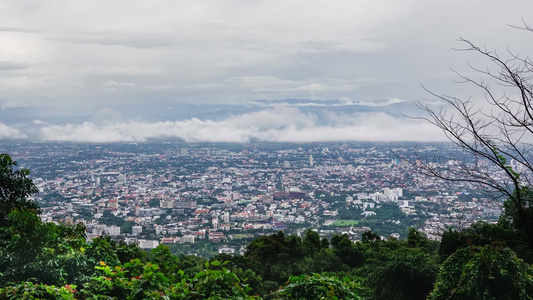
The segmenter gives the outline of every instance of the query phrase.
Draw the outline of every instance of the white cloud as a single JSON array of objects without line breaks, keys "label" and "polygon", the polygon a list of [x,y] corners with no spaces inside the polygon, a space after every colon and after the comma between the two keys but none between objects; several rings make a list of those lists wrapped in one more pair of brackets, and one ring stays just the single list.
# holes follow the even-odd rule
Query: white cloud
[{"label": "white cloud", "polygon": [[89,122],[80,124],[56,125],[46,125],[41,128],[42,137],[46,140],[55,141],[100,142],[123,142],[144,141],[151,139],[170,137],[180,138],[188,142],[234,142],[243,143],[252,140],[275,142],[309,142],[332,141],[445,141],[444,137],[437,128],[429,124],[417,121],[398,119],[383,113],[359,114],[350,115],[340,114],[331,114],[329,118],[333,121],[327,125],[320,125],[315,115],[300,112],[297,108],[280,107],[234,116],[222,121],[203,121],[195,118],[183,121],[172,121],[150,123],[133,121],[101,125]]},{"label": "white cloud", "polygon": [[6,125],[7,124],[1,123],[0,124],[0,139],[26,139],[27,135],[21,132],[17,129]]}]

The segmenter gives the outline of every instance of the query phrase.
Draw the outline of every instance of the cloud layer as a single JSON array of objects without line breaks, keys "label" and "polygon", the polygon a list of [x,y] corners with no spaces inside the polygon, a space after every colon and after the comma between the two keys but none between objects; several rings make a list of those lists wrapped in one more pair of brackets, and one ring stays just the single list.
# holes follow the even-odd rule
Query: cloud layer
[{"label": "cloud layer", "polygon": [[[463,2],[408,0],[403,1],[387,0],[383,1],[341,0],[334,3],[310,0],[282,1],[156,1],[110,1],[97,0],[84,3],[56,0],[48,1],[35,5],[34,1],[22,0],[2,3],[0,13],[0,107],[61,106],[63,113],[78,109],[94,111],[110,103],[135,108],[135,104],[149,101],[155,105],[178,105],[184,103],[244,103],[251,100],[296,98],[325,100],[345,98],[357,101],[373,101],[394,97],[415,101],[426,95],[418,83],[433,84],[438,88],[451,81],[448,71],[450,67],[466,68],[464,54],[451,51],[457,37],[464,36],[491,48],[504,49],[507,44],[519,51],[526,42],[525,33],[509,28],[506,24],[520,24],[525,12],[533,9],[533,3],[525,1],[500,5],[479,0]],[[494,39],[504,36],[505,40]]]},{"label": "cloud layer", "polygon": [[[528,55],[532,33],[512,28],[506,24],[520,25],[522,21],[533,24],[527,12],[533,10],[533,1],[513,0],[504,4],[495,1],[397,0],[370,1],[356,0],[321,1],[317,0],[271,1],[216,0],[186,1],[97,0],[82,2],[63,0],[39,1],[3,1],[0,6],[0,138],[38,137],[53,140],[133,141],[166,136],[182,137],[186,140],[278,140],[357,139],[370,140],[385,139],[400,140],[412,135],[412,139],[433,138],[432,134],[413,134],[414,129],[425,130],[411,121],[375,111],[367,115],[335,110],[336,117],[326,122],[318,115],[302,109],[288,113],[282,111],[230,112],[234,117],[202,118],[195,113],[176,120],[169,111],[183,111],[187,105],[224,104],[248,106],[264,100],[309,99],[317,101],[304,103],[299,106],[329,107],[356,103],[380,107],[385,99],[402,99],[411,102],[427,99],[429,95],[420,86],[420,82],[433,91],[467,98],[474,93],[464,85],[452,84],[456,78],[449,69],[469,74],[468,62],[483,70],[490,63],[468,53],[451,50],[462,46],[455,41],[460,35],[490,49],[500,49],[504,55],[508,45],[514,53]],[[41,125],[32,124],[32,120],[43,120]]]},{"label": "cloud layer", "polygon": [[9,126],[3,123],[0,123],[0,139],[23,139],[27,138],[27,135],[23,133],[19,130],[15,128]]},{"label": "cloud layer", "polygon": [[50,141],[107,142],[136,142],[162,138],[180,138],[187,142],[231,142],[244,143],[252,141],[287,142],[317,142],[340,141],[441,141],[445,140],[441,132],[429,124],[418,121],[398,119],[384,113],[346,114],[330,113],[328,124],[319,124],[315,115],[303,113],[297,108],[280,106],[270,109],[234,116],[222,121],[200,120],[195,118],[183,121],[169,121],[152,123],[132,121],[107,124],[97,124],[90,122],[79,124],[53,125],[45,125],[40,128],[41,138]]}]

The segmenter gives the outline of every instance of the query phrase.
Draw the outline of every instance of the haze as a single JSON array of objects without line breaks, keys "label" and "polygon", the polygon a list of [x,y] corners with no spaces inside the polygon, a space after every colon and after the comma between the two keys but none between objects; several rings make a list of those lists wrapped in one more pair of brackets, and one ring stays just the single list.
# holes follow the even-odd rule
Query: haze
[{"label": "haze", "polygon": [[463,37],[479,45],[507,54],[507,49],[524,56],[531,52],[532,33],[514,28],[510,25],[533,24],[529,14],[533,9],[533,2],[527,1],[399,1],[307,1],[0,1],[0,139],[9,139],[92,142],[144,141],[156,138],[175,137],[186,141],[247,142],[252,140],[308,142],[319,141],[438,141],[446,139],[438,129],[425,122],[406,118],[404,114],[414,116],[422,114],[413,103],[436,101],[420,85],[436,92],[482,100],[484,96],[466,86],[453,83],[458,79],[452,70],[476,77],[467,63],[483,68],[490,64],[474,54],[452,50],[463,47],[456,38]]}]

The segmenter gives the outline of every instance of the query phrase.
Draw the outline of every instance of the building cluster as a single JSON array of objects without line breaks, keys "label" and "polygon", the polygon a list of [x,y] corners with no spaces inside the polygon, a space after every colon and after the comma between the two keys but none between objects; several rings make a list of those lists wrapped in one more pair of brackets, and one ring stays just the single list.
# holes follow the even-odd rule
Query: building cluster
[{"label": "building cluster", "polygon": [[[412,145],[390,145],[368,144],[315,144],[189,145],[175,142],[161,143],[97,145],[89,144],[29,144],[3,145],[4,151],[10,153],[22,166],[31,169],[33,179],[41,192],[35,197],[43,208],[42,219],[49,222],[85,223],[88,238],[105,235],[139,244],[141,248],[153,248],[160,244],[207,242],[217,244],[220,254],[241,251],[250,238],[282,230],[300,235],[306,229],[314,229],[325,235],[345,233],[355,240],[366,230],[380,230],[369,226],[357,225],[380,217],[380,211],[386,207],[394,207],[402,216],[380,220],[379,224],[392,224],[399,228],[412,224],[435,239],[449,226],[466,226],[478,220],[496,220],[500,212],[500,202],[482,195],[477,187],[467,183],[451,182],[417,173],[417,158],[412,153]],[[418,155],[435,151],[434,145],[418,145]],[[396,232],[377,232],[387,237],[391,235],[402,237]],[[453,163],[445,162],[441,168],[454,168]]]}]

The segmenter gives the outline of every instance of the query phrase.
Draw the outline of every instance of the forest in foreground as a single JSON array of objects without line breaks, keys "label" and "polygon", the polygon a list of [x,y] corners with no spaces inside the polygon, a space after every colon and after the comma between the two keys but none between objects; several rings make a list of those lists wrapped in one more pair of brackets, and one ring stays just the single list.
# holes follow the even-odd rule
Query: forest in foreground
[{"label": "forest in foreground", "polygon": [[[247,247],[244,256],[219,255],[209,259],[196,256],[173,255],[167,246],[162,245],[147,252],[136,246],[102,237],[87,241],[85,237],[85,228],[82,224],[68,225],[41,222],[39,217],[40,207],[28,197],[37,192],[27,169],[16,169],[16,163],[6,154],[0,154],[0,299],[468,299],[533,299],[533,246],[526,233],[529,225],[517,220],[517,210],[510,201],[506,202],[505,209],[497,225],[480,222],[461,230],[448,230],[443,233],[441,242],[430,241],[425,235],[411,228],[406,239],[400,240],[392,238],[381,240],[378,233],[369,231],[363,234],[362,241],[353,243],[346,235],[335,235],[330,239],[322,238],[315,231],[307,231],[303,237],[287,236],[281,232],[253,240]],[[523,213],[532,214],[529,209]]]}]

